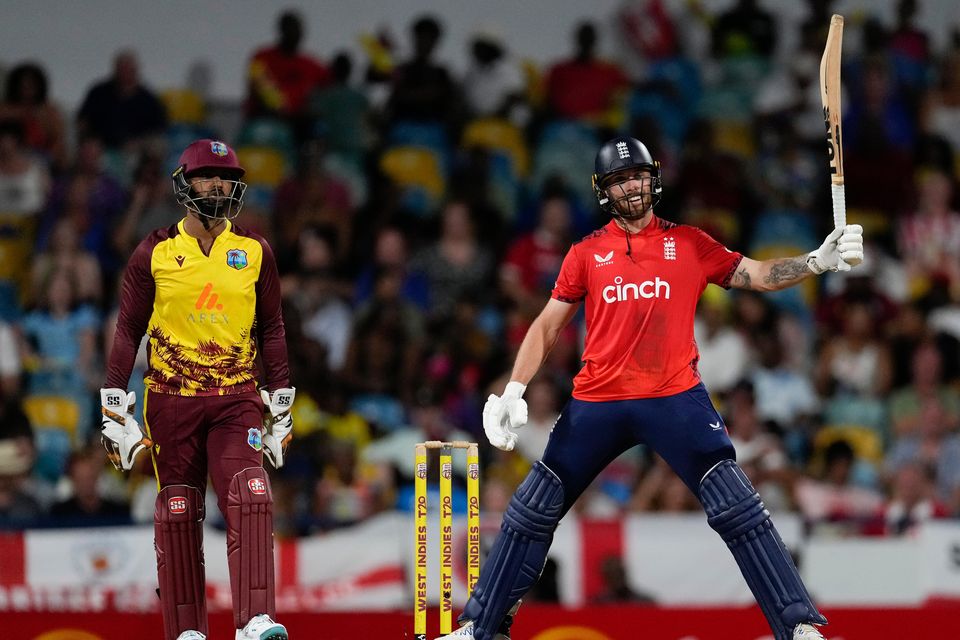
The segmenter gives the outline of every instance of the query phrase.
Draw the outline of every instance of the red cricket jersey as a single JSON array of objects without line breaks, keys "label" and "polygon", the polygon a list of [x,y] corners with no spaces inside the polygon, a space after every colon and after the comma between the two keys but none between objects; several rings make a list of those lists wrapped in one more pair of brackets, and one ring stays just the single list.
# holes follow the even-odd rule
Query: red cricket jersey
[{"label": "red cricket jersey", "polygon": [[699,356],[693,333],[695,307],[708,282],[727,287],[743,256],[727,249],[700,229],[663,220],[655,216],[643,230],[629,235],[613,221],[573,245],[565,257],[552,297],[567,303],[585,302],[586,341],[582,358],[584,365],[575,378],[573,397],[587,401],[606,401],[668,396],[688,390],[699,382],[697,367]]}]

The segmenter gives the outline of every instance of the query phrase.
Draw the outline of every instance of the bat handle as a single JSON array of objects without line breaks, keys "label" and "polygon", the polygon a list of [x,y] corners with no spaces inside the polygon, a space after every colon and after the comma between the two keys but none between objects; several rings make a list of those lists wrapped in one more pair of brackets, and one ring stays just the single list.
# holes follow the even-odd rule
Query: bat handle
[{"label": "bat handle", "polygon": [[833,216],[835,228],[840,228],[846,226],[846,216],[845,193],[844,184],[831,184],[831,191],[833,211]]}]

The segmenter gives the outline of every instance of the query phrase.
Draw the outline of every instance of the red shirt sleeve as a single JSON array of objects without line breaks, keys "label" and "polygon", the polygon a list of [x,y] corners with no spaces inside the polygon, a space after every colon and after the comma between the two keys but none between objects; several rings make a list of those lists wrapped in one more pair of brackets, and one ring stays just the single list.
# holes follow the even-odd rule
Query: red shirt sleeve
[{"label": "red shirt sleeve", "polygon": [[582,301],[586,294],[586,280],[583,276],[582,263],[578,256],[577,245],[573,245],[565,256],[554,288],[552,292],[552,297],[562,302],[575,303]]},{"label": "red shirt sleeve", "polygon": [[287,353],[283,320],[279,276],[275,258],[271,248],[265,239],[257,237],[263,249],[263,253],[259,277],[256,287],[256,298],[257,302],[256,321],[260,350],[266,376],[266,388],[271,391],[290,386]]},{"label": "red shirt sleeve", "polygon": [[702,230],[695,228],[697,253],[706,278],[709,283],[716,284],[725,288],[729,288],[730,281],[743,257],[740,253],[731,251]]},{"label": "red shirt sleeve", "polygon": [[119,311],[116,330],[107,370],[106,387],[113,388],[127,389],[140,343],[146,331],[152,314],[155,294],[155,284],[152,273],[152,253],[163,232],[158,231],[150,235],[138,245],[128,262],[121,286]]}]

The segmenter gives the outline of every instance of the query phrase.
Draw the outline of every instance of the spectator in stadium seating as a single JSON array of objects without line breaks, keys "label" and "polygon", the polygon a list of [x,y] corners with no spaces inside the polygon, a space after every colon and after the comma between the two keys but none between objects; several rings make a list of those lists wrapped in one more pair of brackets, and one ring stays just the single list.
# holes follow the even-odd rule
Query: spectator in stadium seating
[{"label": "spectator in stadium seating", "polygon": [[79,144],[73,168],[68,172],[57,178],[38,229],[37,247],[42,251],[49,247],[53,229],[59,219],[70,219],[77,233],[80,247],[95,254],[106,277],[112,277],[120,266],[120,258],[116,253],[112,239],[113,230],[127,207],[127,194],[121,185],[103,170],[103,145],[97,138],[84,137]]},{"label": "spectator in stadium seating", "polygon": [[936,469],[936,495],[947,507],[950,513],[954,515],[960,513],[960,436],[955,428],[951,428],[952,418],[938,404],[927,405],[916,432],[896,437],[888,449],[884,464],[886,476],[891,479],[906,463],[918,462],[930,465]]},{"label": "spectator in stadium seating", "polygon": [[330,73],[326,66],[314,57],[300,51],[305,31],[303,18],[297,11],[288,10],[281,13],[277,22],[277,41],[272,45],[258,49],[252,56],[247,69],[248,89],[246,104],[246,117],[251,118],[267,116],[279,117],[291,124],[298,133],[303,134],[304,130],[307,101],[311,92],[328,84],[330,80]]},{"label": "spectator in stadium seating", "polygon": [[499,282],[501,291],[531,320],[538,314],[554,285],[565,252],[570,245],[572,233],[572,218],[571,207],[567,198],[558,193],[544,198],[540,204],[537,227],[512,241],[499,268]]},{"label": "spectator in stadium seating", "polygon": [[813,476],[801,476],[797,481],[794,488],[794,497],[797,505],[808,524],[815,525],[821,523],[845,523],[855,527],[873,518],[883,505],[883,496],[876,491],[855,485],[851,482],[856,455],[852,447],[846,440],[838,439],[826,447],[822,454],[821,467]]},{"label": "spectator in stadium seating", "polygon": [[11,319],[18,314],[20,303],[27,293],[27,270],[23,266],[30,260],[35,240],[37,223],[50,192],[51,182],[48,167],[25,146],[23,121],[5,118],[0,120],[0,226],[3,230],[0,236],[0,317]]},{"label": "spectator in stadium seating", "polygon": [[883,510],[884,532],[889,535],[915,535],[922,524],[931,520],[949,517],[949,512],[945,504],[936,497],[936,469],[930,465],[919,462],[907,462],[895,472],[892,482],[891,496]]},{"label": "spectator in stadium seating", "polygon": [[960,290],[960,215],[954,207],[954,178],[946,172],[930,168],[917,172],[916,180],[917,196],[916,210],[910,215],[898,218],[896,238],[897,246],[915,290],[929,286],[930,280],[938,277],[946,279],[949,287]]},{"label": "spectator in stadium seating", "polygon": [[306,109],[312,122],[312,134],[323,140],[327,153],[337,156],[358,167],[362,166],[364,155],[374,142],[373,138],[371,105],[366,93],[351,83],[353,63],[349,53],[342,50],[334,56],[331,65],[332,82],[313,91],[309,97]]},{"label": "spectator in stadium seating", "polygon": [[744,56],[755,56],[768,59],[774,54],[777,44],[777,26],[773,15],[761,7],[757,0],[738,0],[734,6],[717,17],[712,30],[712,50],[715,57],[720,59]]},{"label": "spectator in stadium seating", "polygon": [[773,432],[771,421],[762,419],[758,413],[754,385],[749,381],[743,380],[727,393],[724,413],[731,440],[737,452],[738,463],[748,473],[758,490],[763,492],[765,504],[772,510],[785,510],[790,508],[789,485],[791,478],[786,450],[780,437]]},{"label": "spectator in stadium seating", "polygon": [[808,377],[790,368],[786,359],[784,346],[778,335],[772,332],[765,332],[754,337],[754,344],[757,348],[758,362],[749,376],[755,392],[757,414],[760,420],[768,420],[777,424],[781,429],[792,430],[809,423],[810,418],[816,414],[819,408],[819,402],[815,391]]},{"label": "spectator in stadium seating", "polygon": [[80,239],[73,220],[69,218],[62,218],[56,222],[51,234],[48,249],[36,255],[31,266],[30,275],[31,291],[39,292],[53,272],[71,273],[76,286],[76,301],[83,304],[99,305],[103,299],[103,285],[101,269],[95,255],[79,246]]},{"label": "spectator in stadium seating", "polygon": [[440,236],[413,256],[411,267],[425,275],[429,283],[430,297],[429,315],[431,319],[449,316],[453,311],[456,301],[466,295],[484,303],[484,292],[489,290],[495,264],[492,252],[479,242],[472,210],[466,202],[454,199],[449,201],[443,206],[440,216]]},{"label": "spectator in stadium seating", "polygon": [[407,120],[419,122],[433,122],[446,124],[448,134],[456,134],[462,115],[461,100],[456,82],[446,66],[434,61],[433,57],[436,49],[444,34],[443,26],[437,17],[432,15],[422,15],[414,20],[410,28],[413,56],[395,69],[392,80],[391,92],[386,104],[385,115],[390,124]]},{"label": "spectator in stadium seating", "polygon": [[603,590],[592,599],[592,604],[612,604],[617,603],[654,604],[656,600],[649,594],[638,591],[631,587],[628,580],[627,572],[622,556],[611,554],[603,558],[600,565],[600,570],[603,580]]},{"label": "spectator in stadium seating", "polygon": [[714,393],[721,394],[732,389],[746,374],[750,359],[750,349],[743,335],[733,327],[731,320],[732,302],[730,294],[726,291],[715,287],[708,287],[701,296],[694,322],[694,333],[700,356],[698,367],[702,382]]},{"label": "spectator in stadium seating", "polygon": [[64,118],[60,108],[48,98],[48,76],[43,67],[33,62],[23,62],[13,67],[7,74],[3,101],[0,105],[0,120],[13,119],[21,123],[24,133],[24,140],[27,146],[42,156],[54,171],[65,169],[67,165],[67,150]]},{"label": "spectator in stadium seating", "polygon": [[71,526],[102,526],[131,524],[130,505],[115,500],[104,495],[103,480],[104,460],[99,446],[92,445],[72,453],[68,461],[66,474],[70,491],[70,496],[52,505],[50,509],[50,515],[58,520],[59,524]]},{"label": "spectator in stadium seating", "polygon": [[852,302],[844,307],[843,315],[844,319],[843,329],[840,334],[829,339],[820,351],[814,374],[814,382],[820,395],[833,396],[839,393],[845,393],[866,398],[883,398],[890,388],[892,373],[889,346],[875,331],[876,322],[869,307],[860,302]]},{"label": "spectator in stadium seating", "polygon": [[551,431],[559,415],[561,407],[559,406],[561,395],[553,382],[547,376],[538,376],[532,380],[527,390],[526,396],[528,404],[528,421],[523,430],[518,434],[517,451],[528,463],[532,464],[541,458]]},{"label": "spectator in stadium seating", "polygon": [[28,372],[28,388],[31,393],[51,393],[68,395],[76,399],[88,397],[99,375],[96,345],[99,320],[96,313],[91,307],[79,304],[77,297],[76,274],[61,269],[50,272],[39,293],[38,306],[24,317],[21,324],[21,349]]},{"label": "spectator in stadium seating", "polygon": [[141,81],[138,56],[133,50],[125,49],[118,52],[114,58],[112,76],[95,84],[87,93],[77,115],[77,126],[79,137],[84,138],[92,135],[101,140],[105,147],[112,149],[121,149],[140,146],[154,137],[161,135],[167,127],[167,117],[164,105],[153,91]]},{"label": "spectator in stadium seating", "polygon": [[618,64],[599,59],[596,52],[598,39],[597,27],[593,22],[585,21],[576,25],[573,31],[574,52],[572,57],[557,62],[548,69],[545,82],[546,117],[552,119],[569,119],[609,125],[614,123],[629,85],[629,80]]},{"label": "spectator in stadium seating", "polygon": [[955,431],[960,428],[960,394],[954,387],[945,385],[943,379],[942,355],[934,341],[928,340],[917,345],[913,353],[911,365],[911,381],[909,385],[895,389],[889,397],[888,404],[892,435],[896,437],[915,435],[921,431],[923,423],[932,419],[941,420],[948,431]]},{"label": "spectator in stadium seating", "polygon": [[352,245],[355,221],[353,213],[356,203],[352,202],[350,192],[346,184],[329,172],[325,166],[325,152],[323,143],[313,140],[302,145],[299,156],[297,174],[287,179],[277,187],[273,200],[273,224],[278,246],[279,267],[282,274],[290,270],[290,257],[297,254],[291,251],[299,242],[303,230],[309,227],[325,227],[334,230],[332,250],[335,263],[341,267],[347,258]]},{"label": "spectator in stadium seating", "polygon": [[413,304],[422,311],[428,309],[429,299],[429,283],[423,274],[409,269],[409,252],[408,239],[401,229],[394,226],[385,226],[377,231],[372,252],[372,259],[365,260],[365,265],[355,278],[354,303],[360,305],[369,300],[374,293],[379,274],[384,271],[389,271],[395,274],[401,279],[399,295],[408,302]]},{"label": "spectator in stadium seating", "polygon": [[501,118],[506,119],[518,126],[524,126],[529,118],[529,107],[526,96],[526,80],[522,69],[515,59],[509,55],[506,44],[500,35],[493,29],[487,28],[476,31],[467,42],[470,54],[470,65],[463,78],[463,87],[466,106],[471,116],[479,118]]},{"label": "spectator in stadium seating", "polygon": [[45,515],[43,507],[26,488],[27,478],[33,463],[34,453],[29,437],[11,438],[5,437],[0,440],[0,529],[20,529],[37,524]]},{"label": "spectator in stadium seating", "polygon": [[937,83],[925,92],[921,102],[919,117],[919,125],[923,131],[941,136],[950,143],[952,149],[960,149],[960,32],[955,30],[950,45],[936,66]]},{"label": "spectator in stadium seating", "polygon": [[179,218],[182,212],[169,197],[170,179],[168,172],[164,171],[162,161],[159,155],[148,152],[142,154],[133,175],[133,182],[130,189],[130,200],[125,212],[119,220],[112,233],[112,243],[117,254],[121,256],[129,256],[141,239],[155,229],[173,225]]}]

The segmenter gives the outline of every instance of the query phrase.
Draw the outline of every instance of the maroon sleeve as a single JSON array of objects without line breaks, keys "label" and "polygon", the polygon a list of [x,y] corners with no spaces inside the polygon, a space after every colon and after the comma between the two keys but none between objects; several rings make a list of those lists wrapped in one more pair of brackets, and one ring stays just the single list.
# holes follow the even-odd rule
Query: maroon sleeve
[{"label": "maroon sleeve", "polygon": [[110,353],[105,387],[127,389],[134,363],[142,338],[146,332],[153,308],[155,293],[155,282],[153,278],[151,265],[153,250],[161,238],[160,232],[155,232],[140,243],[129,260],[124,274],[120,295],[120,306],[113,346]]},{"label": "maroon sleeve", "polygon": [[278,270],[273,252],[266,240],[258,237],[263,253],[256,293],[256,320],[261,356],[266,375],[266,388],[271,391],[290,386],[287,353],[281,303],[281,294]]}]

